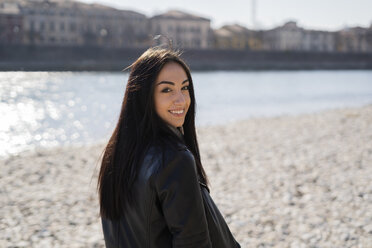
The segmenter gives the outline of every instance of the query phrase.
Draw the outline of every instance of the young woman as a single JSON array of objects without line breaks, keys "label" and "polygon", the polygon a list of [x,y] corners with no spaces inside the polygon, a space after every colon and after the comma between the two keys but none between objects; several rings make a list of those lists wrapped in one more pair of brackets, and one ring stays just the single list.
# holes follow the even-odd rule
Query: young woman
[{"label": "young woman", "polygon": [[187,247],[199,248],[212,247],[231,248],[240,247],[232,235],[224,219],[209,194],[207,177],[201,162],[195,127],[195,100],[193,84],[189,68],[175,51],[161,48],[150,48],[132,64],[119,119],[115,129],[105,149],[98,179],[98,185],[101,219],[106,247],[147,248]]}]

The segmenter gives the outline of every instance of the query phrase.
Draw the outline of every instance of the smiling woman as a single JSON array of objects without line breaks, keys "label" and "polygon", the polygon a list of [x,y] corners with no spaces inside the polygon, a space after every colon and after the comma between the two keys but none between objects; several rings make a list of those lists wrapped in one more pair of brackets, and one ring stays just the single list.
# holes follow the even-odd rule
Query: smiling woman
[{"label": "smiling woman", "polygon": [[160,72],[156,81],[155,86],[154,98],[155,102],[155,108],[157,113],[166,123],[175,127],[180,127],[183,125],[186,114],[190,105],[189,85],[189,81],[185,72],[183,68],[179,64],[172,62],[166,64]]},{"label": "smiling woman", "polygon": [[160,48],[150,48],[132,64],[118,123],[105,149],[98,180],[101,219],[106,247],[154,247],[165,248],[170,247],[227,248],[240,247],[231,233],[222,215],[209,194],[207,177],[201,162],[195,127],[195,100],[193,83],[189,68],[176,52]]}]

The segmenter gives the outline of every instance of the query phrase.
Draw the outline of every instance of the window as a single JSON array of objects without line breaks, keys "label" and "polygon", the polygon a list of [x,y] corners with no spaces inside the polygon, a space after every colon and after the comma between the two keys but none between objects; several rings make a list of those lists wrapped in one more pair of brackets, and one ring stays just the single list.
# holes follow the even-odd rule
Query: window
[{"label": "window", "polygon": [[56,30],[55,29],[54,22],[50,22],[49,26],[49,30],[52,31]]},{"label": "window", "polygon": [[76,32],[76,23],[72,22],[70,24],[70,31],[74,32],[75,30]]},{"label": "window", "polygon": [[33,31],[34,31],[35,27],[34,22],[32,19],[30,22],[30,30]]},{"label": "window", "polygon": [[63,31],[65,30],[65,26],[64,22],[61,22],[60,25],[60,30]]}]

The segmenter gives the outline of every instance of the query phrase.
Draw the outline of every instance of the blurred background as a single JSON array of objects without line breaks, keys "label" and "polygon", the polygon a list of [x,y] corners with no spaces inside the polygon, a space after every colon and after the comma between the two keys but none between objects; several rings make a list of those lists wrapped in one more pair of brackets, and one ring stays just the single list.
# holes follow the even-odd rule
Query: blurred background
[{"label": "blurred background", "polygon": [[170,39],[173,47],[182,51],[183,57],[191,67],[196,95],[196,120],[203,163],[211,181],[211,193],[233,233],[243,247],[371,247],[372,241],[372,128],[372,0],[314,0],[310,1],[284,0],[177,1],[165,0],[152,1],[148,0],[125,1],[105,0],[0,0],[0,247],[104,247],[95,182],[100,155],[117,121],[128,77],[128,71],[122,71],[149,47],[165,43]]},{"label": "blurred background", "polygon": [[166,41],[153,38],[160,33],[170,38],[174,47],[183,51],[183,55],[193,71],[198,103],[197,125],[221,124],[254,116],[270,116],[311,112],[331,108],[365,105],[372,102],[372,18],[370,11],[372,4],[368,1],[314,1],[308,2],[284,0],[279,1],[259,0],[243,1],[235,0],[228,3],[221,1],[207,2],[194,1],[182,2],[164,1],[156,2],[148,1],[122,2],[106,0],[94,1],[49,0],[0,0],[0,115],[2,120],[0,126],[0,155],[4,156],[40,146],[45,147],[95,142],[107,139],[117,119],[128,73],[120,71],[131,63],[146,49]]}]

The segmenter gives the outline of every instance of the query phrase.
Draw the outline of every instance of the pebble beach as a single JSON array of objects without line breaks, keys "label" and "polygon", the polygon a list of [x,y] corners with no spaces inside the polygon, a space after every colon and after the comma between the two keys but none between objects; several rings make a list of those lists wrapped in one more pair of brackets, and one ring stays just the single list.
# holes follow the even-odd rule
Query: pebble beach
[{"label": "pebble beach", "polygon": [[[254,118],[218,126],[201,127],[197,129],[203,165],[210,180],[211,195],[224,216],[233,234],[242,247],[282,247],[286,248],[327,247],[347,247],[372,248],[372,105],[361,107],[330,110],[317,113],[266,118]],[[100,159],[104,144],[41,149],[0,159],[0,247],[104,247],[104,243],[98,211],[96,183]]]}]

